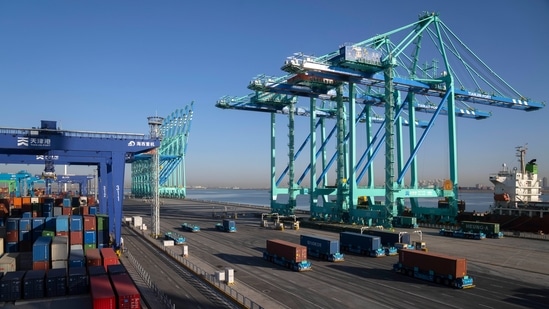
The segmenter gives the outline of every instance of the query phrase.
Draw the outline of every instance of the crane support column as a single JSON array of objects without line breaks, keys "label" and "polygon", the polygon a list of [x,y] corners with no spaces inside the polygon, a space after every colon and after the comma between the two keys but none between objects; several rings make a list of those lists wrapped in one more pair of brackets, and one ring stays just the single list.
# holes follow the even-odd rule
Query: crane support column
[{"label": "crane support column", "polygon": [[397,212],[395,202],[395,183],[394,166],[395,162],[394,157],[394,120],[395,114],[394,89],[393,78],[395,63],[391,55],[390,55],[386,62],[384,71],[385,85],[385,117],[386,121],[385,132],[385,187],[386,191],[385,200],[385,206],[387,210],[387,217],[388,222],[392,222],[392,217],[397,215]]}]

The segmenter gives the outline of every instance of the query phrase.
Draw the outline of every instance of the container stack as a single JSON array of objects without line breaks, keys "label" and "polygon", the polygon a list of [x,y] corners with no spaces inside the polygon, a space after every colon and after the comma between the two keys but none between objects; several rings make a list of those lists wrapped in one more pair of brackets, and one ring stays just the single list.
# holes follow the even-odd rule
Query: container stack
[{"label": "container stack", "polygon": [[18,252],[19,233],[19,218],[7,218],[6,225],[6,237],[5,242],[6,240],[5,251],[8,252]]},{"label": "container stack", "polygon": [[68,295],[75,295],[84,294],[88,293],[89,289],[88,280],[88,276],[85,267],[69,267],[67,285],[68,283]]},{"label": "container stack", "polygon": [[46,278],[46,297],[52,297],[65,296],[67,293],[67,274],[66,269],[54,268],[47,271]]},{"label": "container stack", "polygon": [[84,241],[84,251],[86,254],[87,250],[97,248],[97,239],[96,235],[97,235],[96,231],[97,227],[96,221],[96,216],[94,215],[83,215],[83,221],[84,237],[83,235]]},{"label": "container stack", "polygon": [[33,217],[32,220],[32,242],[36,241],[39,237],[44,236],[42,234],[45,228],[45,217]]},{"label": "container stack", "polygon": [[22,217],[19,221],[19,252],[28,252],[32,250],[32,220],[30,212],[25,212]]},{"label": "container stack", "polygon": [[71,215],[72,211],[71,203],[71,199],[69,198],[64,198],[62,201],[62,215],[66,215],[67,216]]},{"label": "container stack", "polygon": [[110,265],[114,265],[119,264],[119,260],[117,255],[114,250],[115,249],[108,247],[110,248],[101,248],[100,251],[103,263],[105,270],[108,270],[108,266]]},{"label": "container stack", "polygon": [[42,205],[42,216],[47,218],[48,217],[53,217],[54,213],[53,214],[54,208],[54,201],[51,199],[46,199]]},{"label": "container stack", "polygon": [[72,215],[69,220],[70,222],[70,238],[69,236],[70,244],[71,246],[75,245],[79,245],[83,246],[83,217],[79,215]]},{"label": "container stack", "polygon": [[52,239],[51,237],[44,236],[40,236],[33,244],[32,252],[33,258],[33,263],[32,270],[46,270],[50,269],[50,262],[51,256],[50,251]]},{"label": "container stack", "polygon": [[25,274],[23,281],[23,299],[29,299],[44,298],[46,294],[45,291],[45,282],[46,270],[28,270]]},{"label": "container stack", "polygon": [[12,272],[7,272],[0,280],[0,302],[4,302],[15,301],[21,299],[22,293],[22,284],[24,276],[27,271],[16,271]]},{"label": "container stack", "polygon": [[68,237],[64,236],[56,236],[52,238],[51,251],[51,269],[58,269],[60,268],[65,269],[68,267],[68,252],[69,248],[68,241],[69,243]]},{"label": "container stack", "polygon": [[109,247],[109,242],[110,238],[109,231],[109,217],[106,215],[99,214],[97,215],[96,216],[96,238],[97,248],[104,248]]}]

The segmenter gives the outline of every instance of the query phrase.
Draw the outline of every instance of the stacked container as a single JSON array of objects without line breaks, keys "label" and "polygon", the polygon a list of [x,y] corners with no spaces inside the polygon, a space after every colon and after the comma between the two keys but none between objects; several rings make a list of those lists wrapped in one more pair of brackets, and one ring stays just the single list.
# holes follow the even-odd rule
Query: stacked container
[{"label": "stacked container", "polygon": [[29,212],[25,212],[20,220],[19,218],[19,252],[28,252],[32,250],[32,219]]},{"label": "stacked container", "polygon": [[26,299],[45,298],[45,280],[46,270],[30,270],[26,272],[23,281],[23,298]]},{"label": "stacked container", "polygon": [[126,273],[120,273],[116,274],[109,275],[111,280],[114,291],[115,291],[117,308],[124,309],[141,309],[140,300],[140,295],[138,290],[130,276]]},{"label": "stacked container", "polygon": [[97,248],[104,248],[109,246],[109,239],[110,241],[109,232],[109,219],[108,215],[101,214],[97,214],[99,215],[96,215],[96,226],[97,226],[96,230],[97,234],[96,233]]},{"label": "stacked container", "polygon": [[127,270],[124,265],[120,264],[113,264],[107,266],[107,271],[109,275],[117,274],[122,273],[127,273]]},{"label": "stacked container", "polygon": [[46,278],[46,293],[47,297],[65,296],[67,292],[67,276],[66,269],[56,268],[58,269],[51,269],[47,271]]},{"label": "stacked container", "polygon": [[82,245],[71,245],[70,248],[68,263],[69,268],[78,268],[85,267],[85,257]]},{"label": "stacked container", "polygon": [[69,249],[68,242],[69,242],[68,237],[64,236],[56,236],[52,238],[51,251],[51,268],[56,269],[61,268],[66,269],[68,265],[68,247]]},{"label": "stacked container", "polygon": [[92,308],[116,308],[116,303],[115,294],[112,286],[108,276],[106,275],[100,275],[96,276],[91,276],[89,280],[90,280],[90,291],[92,302]]},{"label": "stacked container", "polygon": [[70,238],[69,236],[70,245],[83,245],[83,217],[79,215],[72,215],[69,220]]},{"label": "stacked container", "polygon": [[32,250],[33,254],[33,267],[32,265],[33,270],[46,270],[50,269],[50,264],[51,256],[50,251],[52,239],[51,237],[41,236],[34,242]]},{"label": "stacked container", "polygon": [[108,247],[110,248],[101,248],[100,251],[103,263],[105,270],[108,270],[108,266],[110,265],[114,265],[119,264],[119,260],[117,255],[114,250],[115,249]]},{"label": "stacked container", "polygon": [[19,243],[19,218],[8,218],[6,222],[6,238],[5,251],[8,252],[18,252],[19,250],[18,241]]},{"label": "stacked container", "polygon": [[45,201],[42,205],[42,216],[45,217],[53,217],[53,213],[54,209],[53,205],[53,201],[47,202]]},{"label": "stacked container", "polygon": [[101,255],[100,250],[96,248],[91,248],[93,249],[89,249],[85,252],[86,258],[86,263],[87,267],[94,266],[103,266],[102,258]]},{"label": "stacked container", "polygon": [[37,240],[40,236],[44,236],[42,235],[44,228],[45,230],[45,218],[43,217],[33,217],[32,220],[32,240],[33,242]]},{"label": "stacked container", "polygon": [[17,270],[17,260],[19,257],[19,253],[15,252],[11,252],[3,255],[0,259],[0,273],[4,274],[8,272],[12,272]]},{"label": "stacked container", "polygon": [[61,215],[56,217],[55,222],[56,230],[55,228],[56,236],[64,236],[69,237],[69,217],[65,215]]},{"label": "stacked container", "polygon": [[88,274],[90,277],[95,276],[106,275],[108,274],[104,267],[101,265],[99,266],[87,266]]},{"label": "stacked container", "polygon": [[21,299],[22,289],[22,284],[24,276],[26,272],[24,271],[15,271],[13,272],[9,272],[4,275],[0,280],[0,302],[4,302],[15,301]]},{"label": "stacked container", "polygon": [[85,267],[73,267],[68,269],[68,295],[74,295],[83,294],[87,293],[89,288],[88,281],[88,276]]},{"label": "stacked container", "polygon": [[83,217],[84,239],[84,251],[86,252],[90,249],[97,248],[97,236],[96,238],[97,232],[96,234],[97,226],[96,219],[95,215],[84,215]]}]

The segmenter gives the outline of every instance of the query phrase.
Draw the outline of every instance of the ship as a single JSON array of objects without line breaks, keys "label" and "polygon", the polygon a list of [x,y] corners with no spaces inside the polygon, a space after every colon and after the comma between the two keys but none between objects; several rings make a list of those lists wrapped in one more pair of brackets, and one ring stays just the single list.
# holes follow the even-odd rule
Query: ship
[{"label": "ship", "polygon": [[516,149],[520,164],[520,168],[516,168],[509,169],[506,164],[502,164],[501,170],[494,174],[489,174],[489,180],[494,186],[494,198],[493,203],[488,211],[484,213],[468,212],[464,212],[458,215],[458,221],[473,220],[478,221],[499,223],[501,230],[521,232],[528,232],[542,234],[549,234],[549,202],[542,200],[542,189],[541,180],[538,176],[538,167],[535,159],[526,162],[526,152],[527,148],[519,145]]}]

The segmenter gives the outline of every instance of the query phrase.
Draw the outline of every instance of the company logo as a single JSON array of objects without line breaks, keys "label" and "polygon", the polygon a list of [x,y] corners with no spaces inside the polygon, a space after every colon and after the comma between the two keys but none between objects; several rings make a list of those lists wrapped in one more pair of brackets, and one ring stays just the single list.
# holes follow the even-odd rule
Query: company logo
[{"label": "company logo", "polygon": [[59,160],[59,156],[57,155],[37,155],[36,158],[36,160]]},{"label": "company logo", "polygon": [[129,147],[136,147],[134,146],[143,147],[155,147],[155,143],[152,141],[138,141],[138,142],[131,140],[133,141],[129,141],[128,144]]},{"label": "company logo", "polygon": [[17,140],[17,146],[26,146],[26,148],[29,144],[29,138],[27,137],[18,137]]}]

